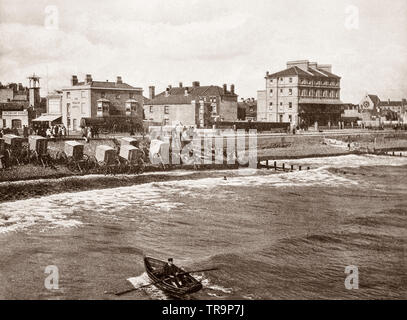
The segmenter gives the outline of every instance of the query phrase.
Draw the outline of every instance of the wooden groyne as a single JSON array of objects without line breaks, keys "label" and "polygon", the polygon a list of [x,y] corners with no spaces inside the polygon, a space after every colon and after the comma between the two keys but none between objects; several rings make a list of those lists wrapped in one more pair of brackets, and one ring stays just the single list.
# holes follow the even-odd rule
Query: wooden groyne
[{"label": "wooden groyne", "polygon": [[258,169],[262,169],[264,168],[270,170],[287,172],[298,171],[306,170],[310,170],[310,166],[295,165],[293,164],[287,165],[283,162],[279,163],[277,161],[269,160],[270,159],[266,160],[265,159],[265,164],[262,164],[263,161],[258,160],[257,167]]}]

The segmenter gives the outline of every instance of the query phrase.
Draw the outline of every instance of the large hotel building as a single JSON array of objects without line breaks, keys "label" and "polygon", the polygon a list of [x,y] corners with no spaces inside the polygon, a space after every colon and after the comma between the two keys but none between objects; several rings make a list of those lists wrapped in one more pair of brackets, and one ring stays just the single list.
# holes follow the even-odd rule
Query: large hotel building
[{"label": "large hotel building", "polygon": [[306,60],[294,61],[287,62],[287,69],[272,74],[266,73],[265,82],[265,90],[258,91],[258,101],[257,120],[269,122],[289,122],[293,125],[313,125],[316,121],[320,125],[325,125],[339,121],[341,114],[341,108],[343,104],[340,99],[340,77],[332,73],[331,65],[321,65],[314,62],[310,62]]}]

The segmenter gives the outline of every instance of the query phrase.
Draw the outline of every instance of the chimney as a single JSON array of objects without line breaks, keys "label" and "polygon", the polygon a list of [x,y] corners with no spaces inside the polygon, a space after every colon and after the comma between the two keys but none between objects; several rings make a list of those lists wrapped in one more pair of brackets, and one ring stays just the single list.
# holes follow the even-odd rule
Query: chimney
[{"label": "chimney", "polygon": [[72,75],[71,81],[71,85],[73,86],[77,85],[78,81],[78,79],[76,75]]},{"label": "chimney", "polygon": [[200,82],[198,81],[194,81],[192,84],[193,87],[195,88],[200,86]]},{"label": "chimney", "polygon": [[172,85],[170,83],[168,86],[169,89],[172,89]]},{"label": "chimney", "polygon": [[169,95],[170,88],[168,87],[167,87],[165,92],[165,96],[168,97]]},{"label": "chimney", "polygon": [[318,62],[309,62],[309,66],[310,68],[314,68],[315,69],[319,67],[317,63]]},{"label": "chimney", "polygon": [[181,82],[179,82],[179,88],[182,88],[183,87],[183,83]]},{"label": "chimney", "polygon": [[155,98],[155,86],[149,86],[149,99],[151,100]]},{"label": "chimney", "polygon": [[225,84],[223,84],[223,94],[226,94],[227,90],[227,85]]},{"label": "chimney", "polygon": [[309,61],[307,60],[299,60],[295,61],[288,61],[287,64],[287,69],[295,66],[303,70],[307,71],[309,66]]},{"label": "chimney", "polygon": [[117,83],[118,84],[122,84],[123,82],[122,81],[122,77],[121,76],[117,76],[116,84]]},{"label": "chimney", "polygon": [[266,72],[266,77],[270,76],[269,75],[269,71]]},{"label": "chimney", "polygon": [[319,64],[318,67],[318,69],[320,69],[327,72],[331,73],[332,71],[332,65],[326,64]]},{"label": "chimney", "polygon": [[236,93],[233,91],[235,91],[235,87],[233,83],[232,85],[231,83],[230,90],[232,94]]},{"label": "chimney", "polygon": [[85,84],[88,84],[92,82],[92,78],[91,74],[87,74],[85,80]]}]

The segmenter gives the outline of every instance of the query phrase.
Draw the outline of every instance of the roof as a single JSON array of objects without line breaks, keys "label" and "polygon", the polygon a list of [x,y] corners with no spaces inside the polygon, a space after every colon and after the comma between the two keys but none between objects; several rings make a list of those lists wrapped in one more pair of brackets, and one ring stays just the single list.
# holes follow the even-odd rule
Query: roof
[{"label": "roof", "polygon": [[379,104],[379,106],[404,106],[403,101],[380,101]]},{"label": "roof", "polygon": [[104,81],[106,82],[100,81],[92,81],[91,83],[91,87],[94,88],[111,88],[130,89],[139,89],[126,83],[120,83],[112,82]]},{"label": "roof", "polygon": [[286,69],[272,74],[267,75],[268,78],[275,77],[296,76],[296,75],[304,77],[316,77],[320,78],[327,77],[333,78],[340,79],[340,77],[334,74],[324,70],[317,68],[312,68],[308,67],[306,71],[302,69],[297,66],[293,66],[291,67]]},{"label": "roof", "polygon": [[0,103],[0,111],[23,111],[25,106],[29,106],[27,102],[2,102],[4,103]]},{"label": "roof", "polygon": [[51,122],[57,120],[57,119],[63,117],[60,115],[56,115],[44,114],[37,118],[32,120],[33,121],[39,121],[37,122],[45,121],[43,122],[48,121],[46,122],[51,121]]},{"label": "roof", "polygon": [[368,96],[372,101],[375,105],[379,105],[380,104],[380,100],[378,96],[376,95],[374,95],[368,94]]},{"label": "roof", "polygon": [[[160,104],[190,104],[192,100],[195,100],[200,97],[217,96],[222,96],[229,95],[227,96],[237,97],[237,95],[232,93],[229,91],[223,92],[223,88],[216,86],[211,85],[211,86],[184,87],[178,87],[170,88],[168,92],[168,96],[166,96],[166,91],[164,91],[154,97],[154,99],[147,99],[149,104],[155,105]],[[185,95],[185,90],[188,89],[188,95]]]},{"label": "roof", "polygon": [[142,88],[138,87],[134,87],[126,83],[121,83],[106,81],[92,81],[88,83],[83,82],[79,82],[75,85],[64,88],[62,89],[65,90],[69,90],[76,89],[76,88],[80,89],[81,86],[89,86],[92,88],[99,88],[114,89],[135,90],[142,90]]}]

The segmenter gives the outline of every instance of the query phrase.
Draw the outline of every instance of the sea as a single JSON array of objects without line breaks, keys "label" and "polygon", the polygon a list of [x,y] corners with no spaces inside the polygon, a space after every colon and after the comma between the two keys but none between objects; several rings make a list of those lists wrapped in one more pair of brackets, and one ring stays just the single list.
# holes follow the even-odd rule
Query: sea
[{"label": "sea", "polygon": [[[309,170],[286,172],[263,169],[242,168],[237,170],[183,171],[168,172],[176,179],[121,187],[63,193],[0,203],[0,299],[172,299],[153,285],[117,297],[113,293],[150,283],[144,268],[143,257],[148,256],[164,260],[172,256],[175,264],[188,271],[216,267],[215,271],[192,273],[203,285],[203,290],[185,297],[192,300],[197,299],[407,299],[407,158],[369,155],[348,155],[346,156],[277,161],[279,165],[284,162],[287,169],[292,164]],[[350,289],[345,283],[350,275],[348,267],[352,268],[353,285]],[[53,287],[49,286],[51,275]]]}]

